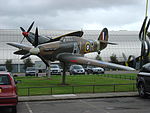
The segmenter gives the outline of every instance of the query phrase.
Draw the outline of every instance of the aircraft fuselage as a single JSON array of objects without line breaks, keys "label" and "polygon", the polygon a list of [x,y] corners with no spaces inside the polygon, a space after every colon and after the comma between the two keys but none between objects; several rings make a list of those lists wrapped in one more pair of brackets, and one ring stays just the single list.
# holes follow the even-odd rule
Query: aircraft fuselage
[{"label": "aircraft fuselage", "polygon": [[49,43],[39,45],[40,50],[40,54],[47,60],[49,60],[53,61],[57,59],[58,58],[56,58],[58,54],[63,53],[67,53],[78,54],[82,55],[86,53],[95,52],[97,52],[99,49],[99,43],[97,41],[87,40],[84,39],[80,37],[64,37],[62,40]]}]

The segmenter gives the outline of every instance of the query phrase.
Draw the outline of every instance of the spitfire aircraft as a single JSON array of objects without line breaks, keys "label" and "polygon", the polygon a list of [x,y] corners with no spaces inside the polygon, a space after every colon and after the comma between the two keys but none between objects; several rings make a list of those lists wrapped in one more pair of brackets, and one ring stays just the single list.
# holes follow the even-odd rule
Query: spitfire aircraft
[{"label": "spitfire aircraft", "polygon": [[67,63],[74,63],[79,64],[92,65],[107,68],[119,69],[128,70],[134,70],[133,68],[116,64],[106,62],[90,59],[83,57],[84,54],[92,52],[96,52],[100,53],[100,51],[107,47],[107,44],[115,44],[113,43],[108,42],[108,32],[107,28],[104,28],[100,34],[97,41],[89,40],[88,40],[81,38],[83,34],[83,31],[79,31],[70,33],[54,38],[40,36],[38,33],[38,29],[37,27],[35,33],[30,32],[31,29],[34,23],[34,21],[26,32],[22,27],[20,27],[23,32],[22,33],[26,38],[33,46],[34,47],[18,43],[7,43],[7,44],[15,47],[19,49],[19,50],[14,52],[14,54],[21,55],[25,55],[20,59],[24,59],[30,56],[31,55],[35,55],[42,59],[43,63],[44,62],[48,67],[49,65],[48,61],[52,61],[59,60],[60,62]]}]

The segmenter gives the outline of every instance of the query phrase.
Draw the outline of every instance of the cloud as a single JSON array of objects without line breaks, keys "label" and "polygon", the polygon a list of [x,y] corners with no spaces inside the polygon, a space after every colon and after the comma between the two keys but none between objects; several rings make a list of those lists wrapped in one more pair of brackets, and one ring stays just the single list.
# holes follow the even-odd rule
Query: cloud
[{"label": "cloud", "polygon": [[[19,0],[1,0],[0,3],[0,11],[1,9],[0,16],[0,28],[16,28],[16,29],[21,26],[25,27],[26,28],[29,26],[32,21],[36,21],[36,26],[38,26],[43,29],[53,29],[57,30],[61,29],[65,30],[66,29],[102,29],[102,27],[107,27],[111,29],[117,29],[124,28],[128,29],[128,24],[131,28],[131,25],[139,26],[136,24],[141,24],[144,17],[145,8],[145,2],[140,0],[87,0],[77,0],[73,1],[69,0]],[[134,28],[133,26],[134,30],[136,30],[135,26]],[[137,23],[140,22],[141,20],[141,23]]]}]

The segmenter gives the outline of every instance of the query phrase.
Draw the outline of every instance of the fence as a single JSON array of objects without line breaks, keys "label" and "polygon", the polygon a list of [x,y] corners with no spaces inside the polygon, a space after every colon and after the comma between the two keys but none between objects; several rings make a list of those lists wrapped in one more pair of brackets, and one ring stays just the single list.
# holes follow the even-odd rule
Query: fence
[{"label": "fence", "polygon": [[20,96],[24,96],[41,95],[46,95],[63,94],[68,94],[85,93],[94,93],[111,92],[115,92],[132,91],[136,91],[135,83],[130,83],[132,84],[110,84],[94,85],[70,85],[58,86],[42,87],[25,87],[19,88],[18,86],[18,93]]}]

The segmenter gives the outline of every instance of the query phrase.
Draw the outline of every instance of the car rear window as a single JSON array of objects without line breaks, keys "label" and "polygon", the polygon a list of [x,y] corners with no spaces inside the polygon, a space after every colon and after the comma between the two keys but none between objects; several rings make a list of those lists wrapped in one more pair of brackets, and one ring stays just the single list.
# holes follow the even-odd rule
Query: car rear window
[{"label": "car rear window", "polygon": [[0,67],[0,71],[6,71],[6,68],[2,67]]},{"label": "car rear window", "polygon": [[5,75],[0,75],[0,85],[10,85],[11,84],[10,79],[7,74],[3,74]]}]

